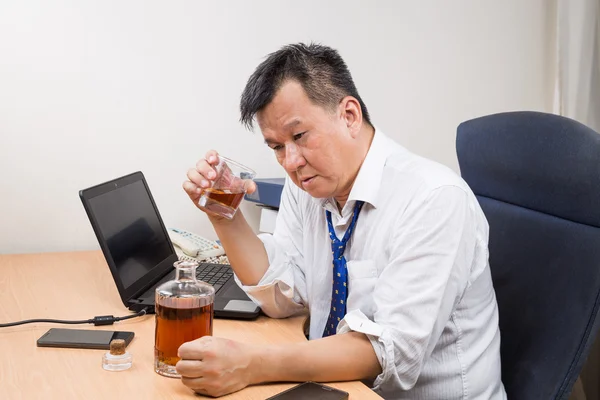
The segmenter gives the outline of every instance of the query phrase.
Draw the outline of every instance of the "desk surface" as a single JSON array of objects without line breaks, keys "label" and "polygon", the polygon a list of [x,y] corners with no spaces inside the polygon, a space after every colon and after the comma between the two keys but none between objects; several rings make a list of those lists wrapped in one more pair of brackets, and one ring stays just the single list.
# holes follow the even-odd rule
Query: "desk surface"
[{"label": "desk surface", "polygon": [[[77,325],[32,324],[0,329],[0,399],[14,399],[189,399],[200,398],[176,379],[159,376],[153,371],[154,316],[150,315],[102,327],[95,327],[91,324]],[[130,313],[122,304],[101,251],[54,253],[27,255],[0,255],[0,322],[11,322],[24,319],[43,318],[78,320],[100,315],[124,316]],[[36,340],[51,327],[135,331],[136,337],[127,349],[133,354],[134,363],[130,370],[119,372],[104,371],[101,366],[103,350],[36,348]],[[279,320],[262,317],[255,321],[240,321],[215,319],[214,335],[240,341],[258,343],[271,342],[286,343],[306,340],[302,333],[303,316]],[[294,384],[269,384],[247,388],[222,399],[264,399],[292,386]],[[328,384],[350,393],[350,399],[374,399],[381,398],[360,382],[342,382]]]}]

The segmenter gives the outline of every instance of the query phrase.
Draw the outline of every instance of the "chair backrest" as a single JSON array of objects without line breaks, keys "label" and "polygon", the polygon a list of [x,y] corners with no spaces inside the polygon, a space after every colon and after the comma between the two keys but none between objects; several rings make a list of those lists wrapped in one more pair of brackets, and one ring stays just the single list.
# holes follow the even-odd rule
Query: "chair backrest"
[{"label": "chair backrest", "polygon": [[477,196],[490,226],[489,261],[499,307],[501,344],[502,378],[509,400],[566,399],[582,367],[599,326],[600,282],[600,135],[578,122],[556,115],[534,112],[511,112],[491,115],[464,122],[458,128],[456,145],[461,174]]}]

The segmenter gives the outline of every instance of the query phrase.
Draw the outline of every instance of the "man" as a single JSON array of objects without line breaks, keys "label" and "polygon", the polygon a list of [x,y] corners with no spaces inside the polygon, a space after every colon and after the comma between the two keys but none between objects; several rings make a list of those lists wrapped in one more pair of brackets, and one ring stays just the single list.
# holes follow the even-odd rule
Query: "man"
[{"label": "man", "polygon": [[[219,396],[256,383],[272,381],[319,381],[364,380],[386,399],[506,399],[500,376],[498,312],[488,264],[488,225],[478,203],[465,182],[448,168],[414,155],[374,128],[345,63],[335,50],[321,45],[289,45],[268,56],[250,77],[241,99],[241,121],[250,127],[255,117],[267,144],[288,173],[274,235],[255,235],[239,211],[231,221],[207,214],[226,251],[240,285],[272,318],[284,318],[307,308],[310,313],[309,342],[290,345],[253,346],[213,337],[202,338],[180,346],[178,369],[185,384],[199,393]],[[218,154],[212,150],[188,174],[184,187],[194,204],[213,177]]]}]

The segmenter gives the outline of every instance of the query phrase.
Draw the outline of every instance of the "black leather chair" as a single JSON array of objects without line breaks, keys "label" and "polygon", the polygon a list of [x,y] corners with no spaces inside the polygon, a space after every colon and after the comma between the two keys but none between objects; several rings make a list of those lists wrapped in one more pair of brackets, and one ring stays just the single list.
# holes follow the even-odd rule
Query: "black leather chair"
[{"label": "black leather chair", "polygon": [[566,399],[586,359],[599,327],[600,283],[600,135],[582,124],[561,116],[536,112],[508,112],[476,118],[458,125],[456,145],[461,174],[476,195],[488,220],[490,228],[489,247],[491,272],[499,306],[501,342],[502,378],[509,400]]}]

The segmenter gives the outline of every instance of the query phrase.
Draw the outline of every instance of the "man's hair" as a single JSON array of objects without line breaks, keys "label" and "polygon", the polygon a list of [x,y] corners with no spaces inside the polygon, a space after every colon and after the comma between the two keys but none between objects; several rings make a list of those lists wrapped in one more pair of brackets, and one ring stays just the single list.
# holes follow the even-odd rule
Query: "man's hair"
[{"label": "man's hair", "polygon": [[250,77],[241,96],[240,109],[241,114],[240,122],[251,130],[254,116],[270,103],[281,86],[286,82],[291,80],[296,81],[302,86],[308,97],[313,103],[327,109],[334,110],[344,97],[351,96],[357,99],[362,110],[363,120],[372,126],[367,108],[359,95],[347,66],[337,51],[329,47],[312,43],[308,45],[302,43],[286,45],[274,53],[269,54]]}]

